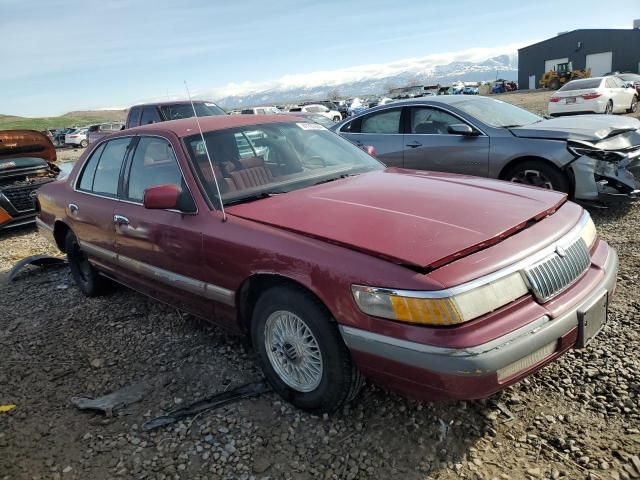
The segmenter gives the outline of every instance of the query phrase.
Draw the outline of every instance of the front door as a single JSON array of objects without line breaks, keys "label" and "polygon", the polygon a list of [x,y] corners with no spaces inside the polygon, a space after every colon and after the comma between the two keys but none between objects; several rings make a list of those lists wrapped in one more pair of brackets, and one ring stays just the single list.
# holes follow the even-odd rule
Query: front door
[{"label": "front door", "polygon": [[455,124],[467,124],[464,120],[439,108],[427,106],[410,107],[406,124],[407,131],[404,136],[404,168],[439,171],[482,176],[488,176],[489,138],[478,131],[479,135],[469,136],[449,133],[448,126]]},{"label": "front door", "polygon": [[402,107],[392,107],[363,115],[344,125],[340,130],[339,134],[360,147],[373,146],[376,151],[376,157],[388,166],[402,167],[403,157],[403,137],[400,126]]},{"label": "front door", "polygon": [[81,245],[82,250],[86,252],[93,263],[98,264],[104,270],[112,274],[117,273],[116,261],[115,232],[113,221],[113,212],[117,202],[117,194],[121,169],[129,147],[132,137],[123,137],[114,139],[102,144],[94,151],[82,170],[76,183],[76,187],[66,207],[70,225]]},{"label": "front door", "polygon": [[[213,313],[213,302],[204,299],[204,292],[200,291],[202,272],[202,236],[197,221],[196,207],[179,165],[171,142],[160,136],[140,136],[124,171],[121,193],[121,200],[116,206],[113,214],[118,262],[127,278],[127,282],[147,294],[201,316],[211,317]],[[143,204],[145,189],[163,184],[176,184],[183,191],[180,208],[169,210],[146,209]]]}]

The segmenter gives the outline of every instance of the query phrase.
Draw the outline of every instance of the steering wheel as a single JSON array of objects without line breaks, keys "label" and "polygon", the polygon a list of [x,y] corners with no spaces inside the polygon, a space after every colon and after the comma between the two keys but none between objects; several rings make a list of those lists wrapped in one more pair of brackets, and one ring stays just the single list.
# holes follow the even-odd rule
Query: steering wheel
[{"label": "steering wheel", "polygon": [[303,159],[302,163],[304,167],[312,169],[317,169],[326,167],[326,163],[323,157],[316,155],[312,155],[314,156],[307,157]]}]

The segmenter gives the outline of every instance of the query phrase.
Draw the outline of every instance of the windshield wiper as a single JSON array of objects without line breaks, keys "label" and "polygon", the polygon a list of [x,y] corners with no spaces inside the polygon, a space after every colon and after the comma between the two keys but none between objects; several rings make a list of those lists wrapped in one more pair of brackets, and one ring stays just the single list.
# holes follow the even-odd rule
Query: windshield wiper
[{"label": "windshield wiper", "polygon": [[506,129],[522,127],[524,125],[517,124],[513,124],[515,125],[503,125],[499,127],[502,128],[506,128]]},{"label": "windshield wiper", "polygon": [[264,192],[261,192],[243,197],[238,198],[229,200],[230,201],[225,202],[225,206],[253,201],[261,199],[268,198],[282,194],[288,192],[282,191],[268,191]]},{"label": "windshield wiper", "polygon": [[347,178],[348,177],[357,176],[357,174],[350,173],[346,173],[335,177],[331,177],[327,179],[322,180],[315,183],[312,185],[318,185],[322,184],[327,183],[341,179]]}]

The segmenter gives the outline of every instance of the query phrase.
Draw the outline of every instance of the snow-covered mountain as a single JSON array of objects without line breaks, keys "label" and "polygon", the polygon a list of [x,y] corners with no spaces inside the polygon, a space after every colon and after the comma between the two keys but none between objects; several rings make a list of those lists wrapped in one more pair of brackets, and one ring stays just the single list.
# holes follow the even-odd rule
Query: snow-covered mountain
[{"label": "snow-covered mountain", "polygon": [[[517,49],[510,46],[499,52],[495,49],[472,49],[457,53],[431,55],[426,57],[402,60],[386,64],[364,65],[346,69],[285,76],[274,82],[233,84],[207,92],[199,92],[198,97],[215,98],[219,105],[228,108],[245,106],[287,103],[296,101],[325,99],[333,95],[344,96],[365,96],[385,93],[391,88],[405,86],[409,84],[450,84],[456,81],[487,81],[502,78],[509,80],[517,80]],[[483,54],[499,53],[496,55],[482,57]]]}]

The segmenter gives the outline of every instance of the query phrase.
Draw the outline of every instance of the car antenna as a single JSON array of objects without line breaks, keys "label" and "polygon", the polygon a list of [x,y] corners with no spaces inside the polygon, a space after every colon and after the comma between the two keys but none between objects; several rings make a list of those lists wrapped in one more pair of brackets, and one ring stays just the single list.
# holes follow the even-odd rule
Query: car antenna
[{"label": "car antenna", "polygon": [[193,110],[194,115],[204,147],[205,151],[212,174],[220,203],[222,213],[223,217],[223,222],[227,221],[226,213],[224,207],[220,189],[216,174],[214,168],[208,149],[194,104],[191,96],[189,90],[186,80],[184,82],[187,95]]}]

